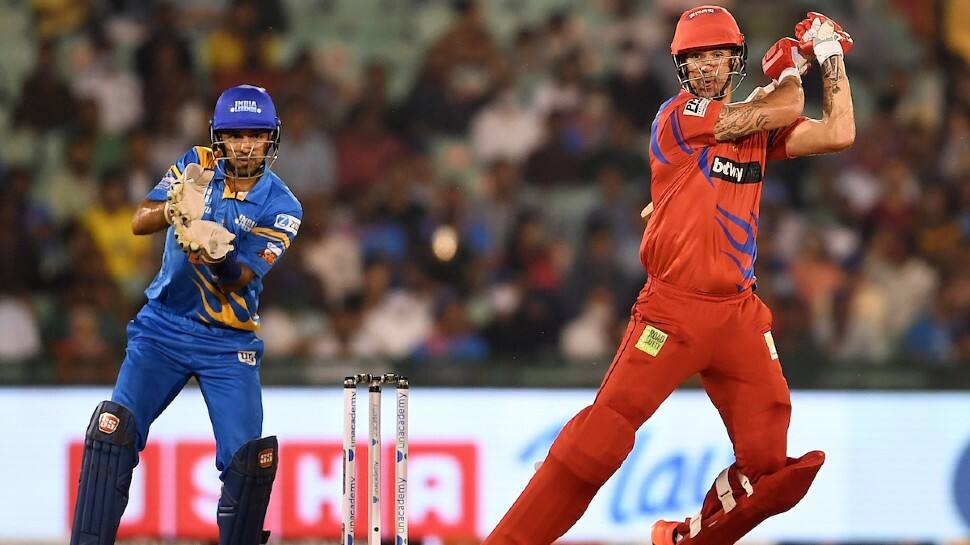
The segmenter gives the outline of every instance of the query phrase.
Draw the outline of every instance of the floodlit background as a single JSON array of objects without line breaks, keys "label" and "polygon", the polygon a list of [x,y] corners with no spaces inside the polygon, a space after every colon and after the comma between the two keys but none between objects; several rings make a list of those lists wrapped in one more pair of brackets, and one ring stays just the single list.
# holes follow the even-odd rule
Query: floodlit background
[{"label": "floodlit background", "polygon": [[[645,277],[639,262],[640,210],[650,199],[646,141],[656,108],[678,90],[668,46],[677,16],[700,2],[673,0],[0,0],[0,370],[0,414],[14,426],[1,442],[16,485],[0,485],[0,543],[64,543],[80,441],[91,410],[109,391],[124,351],[124,331],[160,261],[161,237],[130,236],[130,213],[173,161],[192,145],[208,145],[208,117],[221,89],[244,82],[267,87],[284,121],[280,159],[273,167],[305,205],[301,235],[267,279],[262,301],[266,432],[280,435],[284,466],[275,495],[271,527],[288,542],[333,538],[339,521],[339,379],[350,372],[398,370],[413,378],[413,542],[474,543],[494,527],[564,421],[590,401],[625,327],[628,310]],[[842,154],[770,164],[764,184],[757,269],[759,294],[775,312],[774,335],[794,396],[791,454],[824,447],[831,457],[805,502],[760,528],[747,544],[958,543],[970,536],[970,236],[970,2],[964,0],[728,1],[749,43],[749,65],[739,96],[764,83],[760,56],[810,10],[822,11],[846,27],[857,43],[846,59],[859,127],[855,147]],[[730,445],[707,399],[690,385],[641,430],[637,450],[566,539],[576,543],[643,543],[654,519],[693,515],[713,476],[730,461]],[[139,470],[123,532],[133,540],[211,541],[218,488],[209,429],[197,390],[190,387],[158,422]],[[805,79],[807,112],[819,115],[821,90],[816,66]]]}]

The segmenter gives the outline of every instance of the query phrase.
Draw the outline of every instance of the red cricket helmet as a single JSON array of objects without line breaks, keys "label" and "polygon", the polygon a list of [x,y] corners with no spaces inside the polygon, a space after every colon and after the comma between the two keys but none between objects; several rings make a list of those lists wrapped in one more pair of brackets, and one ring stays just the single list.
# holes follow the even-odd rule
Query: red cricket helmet
[{"label": "red cricket helmet", "polygon": [[[694,92],[691,86],[686,63],[682,58],[683,54],[691,51],[724,47],[734,48],[738,52],[732,58],[737,60],[729,74],[740,76],[732,88],[734,90],[746,74],[745,70],[747,54],[746,42],[735,19],[727,9],[719,6],[704,5],[685,11],[678,20],[671,46],[671,51],[681,85],[690,92]],[[727,83],[719,96],[714,98],[721,98],[727,94]],[[734,77],[729,77],[728,82],[732,81]]]}]

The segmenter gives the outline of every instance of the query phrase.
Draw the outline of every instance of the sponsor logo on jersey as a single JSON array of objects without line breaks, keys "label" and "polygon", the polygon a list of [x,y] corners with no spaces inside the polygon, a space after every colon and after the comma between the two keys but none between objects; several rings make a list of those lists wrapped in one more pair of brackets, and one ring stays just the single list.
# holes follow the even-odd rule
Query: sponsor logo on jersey
[{"label": "sponsor logo on jersey", "polygon": [[754,183],[758,183],[762,181],[762,169],[759,162],[755,162],[739,163],[716,155],[713,160],[711,171],[711,175],[730,182],[739,184]]},{"label": "sponsor logo on jersey", "polygon": [[261,113],[262,109],[258,105],[256,100],[235,100],[233,106],[228,110],[232,113],[240,113],[244,112],[255,113]]},{"label": "sponsor logo on jersey", "polygon": [[705,98],[694,98],[685,103],[684,114],[699,117],[705,117],[707,109],[711,101]]},{"label": "sponsor logo on jersey", "polygon": [[110,413],[104,412],[99,416],[98,423],[98,428],[102,433],[111,434],[116,430],[120,422],[119,418],[115,415]]},{"label": "sponsor logo on jersey", "polygon": [[249,232],[252,228],[256,226],[256,221],[246,216],[247,215],[240,214],[233,222],[245,231]]},{"label": "sponsor logo on jersey", "polygon": [[237,357],[239,362],[251,366],[255,366],[257,362],[256,359],[256,351],[237,351]]},{"label": "sponsor logo on jersey", "polygon": [[290,233],[295,236],[300,228],[301,222],[302,221],[291,215],[285,214],[278,214],[275,219],[274,227],[278,228]]}]

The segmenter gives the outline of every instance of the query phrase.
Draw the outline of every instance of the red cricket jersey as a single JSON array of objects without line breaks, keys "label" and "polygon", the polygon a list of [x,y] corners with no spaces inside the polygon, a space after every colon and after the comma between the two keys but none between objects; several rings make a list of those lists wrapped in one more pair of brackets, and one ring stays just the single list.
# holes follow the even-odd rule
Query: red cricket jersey
[{"label": "red cricket jersey", "polygon": [[786,159],[785,141],[789,133],[803,118],[784,128],[754,133],[731,142],[716,142],[713,128],[724,104],[682,91],[661,106],[651,128],[649,156],[651,171],[651,192],[655,209],[641,240],[640,257],[649,276],[690,291],[714,294],[738,293],[750,287],[755,281],[754,267],[757,256],[756,241],[762,183],[766,159]]}]

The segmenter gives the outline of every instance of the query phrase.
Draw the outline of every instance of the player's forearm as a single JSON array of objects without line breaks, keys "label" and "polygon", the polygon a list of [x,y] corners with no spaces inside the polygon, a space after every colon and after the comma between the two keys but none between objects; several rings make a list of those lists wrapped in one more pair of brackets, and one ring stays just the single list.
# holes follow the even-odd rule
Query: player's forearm
[{"label": "player's forearm", "polygon": [[165,217],[165,202],[144,200],[136,210],[133,216],[131,225],[133,234],[138,235],[144,235],[151,234],[166,229],[169,225]]},{"label": "player's forearm", "polygon": [[802,112],[804,105],[804,94],[799,79],[790,77],[783,80],[774,91],[752,101],[728,104],[722,110],[714,128],[715,138],[719,141],[732,141],[752,133],[784,127],[793,123]]},{"label": "player's forearm", "polygon": [[853,107],[850,88],[842,56],[834,55],[825,61],[822,66],[823,96],[823,116],[822,123],[826,127],[831,146],[836,150],[846,149],[853,144],[855,136],[855,127]]}]

